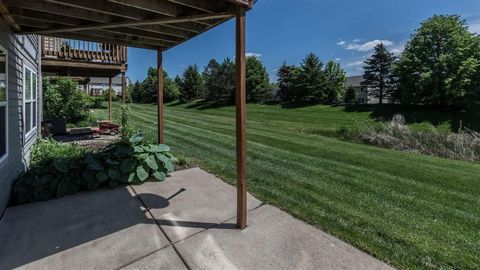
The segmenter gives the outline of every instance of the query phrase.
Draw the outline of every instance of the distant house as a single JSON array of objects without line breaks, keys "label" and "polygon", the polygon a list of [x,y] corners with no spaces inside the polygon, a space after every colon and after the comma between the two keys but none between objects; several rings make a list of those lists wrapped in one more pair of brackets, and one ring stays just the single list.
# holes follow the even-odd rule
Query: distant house
[{"label": "distant house", "polygon": [[[379,104],[379,98],[374,95],[373,92],[372,88],[369,87],[361,84],[364,81],[363,76],[352,76],[347,78],[345,85],[347,87],[353,87],[355,90],[355,103],[360,104]],[[388,104],[388,103],[392,103],[391,99],[389,96],[385,96],[383,100],[383,103]]]},{"label": "distant house", "polygon": [[369,88],[366,86],[362,85],[363,79],[364,81],[363,76],[352,76],[347,78],[346,83],[346,87],[353,87],[355,90],[355,103],[360,104],[367,104],[378,103],[378,100],[369,93]]},{"label": "distant house", "polygon": [[[87,84],[85,88],[86,88],[87,94],[93,96],[98,96],[103,94],[105,90],[107,90],[109,86],[109,78],[105,77],[92,77]],[[121,75],[112,78],[112,88],[117,96],[121,95],[122,87],[122,82]],[[131,83],[131,81],[127,76],[126,81],[126,87],[128,87]]]}]

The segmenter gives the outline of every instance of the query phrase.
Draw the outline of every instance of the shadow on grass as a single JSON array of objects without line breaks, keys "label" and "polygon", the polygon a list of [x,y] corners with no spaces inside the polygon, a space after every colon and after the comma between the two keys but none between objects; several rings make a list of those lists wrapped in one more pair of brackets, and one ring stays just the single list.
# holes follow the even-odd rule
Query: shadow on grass
[{"label": "shadow on grass", "polygon": [[396,114],[402,114],[405,118],[408,124],[427,122],[434,126],[438,126],[449,122],[451,131],[456,132],[462,127],[464,127],[476,131],[480,131],[480,108],[475,108],[470,110],[466,110],[453,107],[441,106],[413,105],[397,105],[391,104],[379,105],[368,104],[370,105],[353,105],[344,107],[346,112],[370,112],[370,118],[380,121],[388,121]]}]

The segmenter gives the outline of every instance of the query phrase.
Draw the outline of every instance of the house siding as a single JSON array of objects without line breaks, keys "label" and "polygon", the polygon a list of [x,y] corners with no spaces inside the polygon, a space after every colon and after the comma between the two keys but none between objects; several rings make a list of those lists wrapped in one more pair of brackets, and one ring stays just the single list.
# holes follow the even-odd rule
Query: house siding
[{"label": "house siding", "polygon": [[[29,162],[31,148],[37,139],[37,135],[40,131],[41,99],[42,95],[40,67],[39,40],[38,36],[23,36],[12,34],[11,30],[3,20],[0,20],[0,44],[8,51],[8,80],[7,84],[8,98],[8,157],[0,166],[0,215],[4,211],[10,196],[11,185],[14,179],[25,170]],[[37,118],[37,130],[31,134],[28,138],[24,138],[23,115],[23,75],[25,65],[38,74],[38,85]]]}]

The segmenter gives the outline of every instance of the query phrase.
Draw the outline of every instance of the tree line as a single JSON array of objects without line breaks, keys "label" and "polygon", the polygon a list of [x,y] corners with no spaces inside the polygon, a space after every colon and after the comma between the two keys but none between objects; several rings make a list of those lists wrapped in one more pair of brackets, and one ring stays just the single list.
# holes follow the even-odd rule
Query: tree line
[{"label": "tree line", "polygon": [[420,27],[414,32],[400,56],[396,57],[382,44],[377,45],[372,56],[365,61],[364,72],[364,80],[363,84],[369,88],[381,103],[385,100],[401,104],[430,105],[436,105],[466,107],[480,105],[480,35],[469,32],[466,22],[456,15],[436,15],[421,23]]},{"label": "tree line", "polygon": [[[363,80],[362,84],[368,88],[369,93],[378,98],[380,104],[385,101],[403,104],[423,104],[467,106],[480,105],[480,35],[469,32],[466,22],[456,15],[436,15],[421,23],[420,27],[413,33],[403,52],[397,57],[383,44],[378,44],[370,58],[365,61]],[[260,102],[273,99],[275,94],[282,102],[293,103],[324,104],[351,103],[355,100],[356,94],[354,88],[345,88],[346,74],[338,62],[330,61],[325,64],[315,54],[309,53],[299,66],[283,64],[278,70],[276,86],[270,82],[269,74],[259,57],[247,57],[246,68],[246,93],[248,102]],[[197,65],[189,65],[182,75],[170,78],[167,73],[163,73],[165,84],[164,93],[166,102],[176,100],[187,102],[203,98],[207,103],[229,105],[235,103],[235,62],[227,58],[220,62],[212,58],[202,71]],[[154,68],[149,68],[145,81],[134,83],[130,94],[134,102],[154,103],[157,98],[157,77],[158,71]],[[278,87],[278,93],[271,90]]]},{"label": "tree line", "polygon": [[[164,71],[164,98],[165,102],[179,100],[182,102],[189,102],[198,99],[203,99],[207,102],[213,104],[230,105],[235,103],[235,64],[231,59],[227,58],[220,63],[214,59],[210,60],[206,67],[201,71],[197,65],[191,65],[186,68],[182,75],[172,78]],[[260,102],[266,100],[272,87],[268,73],[264,65],[258,57],[253,56],[247,57],[246,64],[246,80],[247,102]],[[136,82],[131,89],[131,94],[133,102],[146,103],[153,103],[157,101],[157,82],[158,70],[155,68],[149,68],[146,79],[142,82]]]},{"label": "tree line", "polygon": [[330,61],[324,65],[322,61],[315,54],[311,53],[305,57],[300,66],[288,65],[285,63],[278,69],[278,86],[280,90],[279,94],[282,102],[305,103],[315,103],[330,104],[339,102],[344,93],[344,86],[346,78],[346,74],[338,62]]}]

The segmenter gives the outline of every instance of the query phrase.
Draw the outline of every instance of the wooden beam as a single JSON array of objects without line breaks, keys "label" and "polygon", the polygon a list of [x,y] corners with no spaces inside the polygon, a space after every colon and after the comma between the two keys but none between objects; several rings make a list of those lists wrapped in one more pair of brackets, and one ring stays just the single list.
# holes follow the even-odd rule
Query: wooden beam
[{"label": "wooden beam", "polygon": [[49,3],[42,0],[20,0],[22,1],[14,0],[2,0],[7,6],[11,6],[26,9],[44,12],[49,14],[67,16],[73,18],[88,20],[97,22],[101,22],[106,23],[111,21],[111,16],[89,10],[82,9],[78,9],[68,6],[61,5],[53,3]]},{"label": "wooden beam", "polygon": [[[83,33],[91,35],[96,35],[107,38],[115,40],[122,40],[127,43],[130,41],[133,41],[147,44],[156,45],[160,47],[167,47],[172,46],[176,42],[162,40],[154,38],[145,37],[137,36],[112,29],[106,29],[102,30],[97,30],[81,31],[76,33]],[[109,42],[114,44],[114,42]]]},{"label": "wooden beam", "polygon": [[131,8],[135,8],[144,10],[149,12],[153,12],[159,14],[171,17],[175,17],[180,14],[180,10],[177,5],[168,2],[164,0],[158,0],[154,1],[148,0],[108,0],[111,2],[118,4],[127,6]]},{"label": "wooden beam", "polygon": [[158,143],[163,145],[164,141],[164,123],[163,106],[164,108],[163,99],[164,84],[163,67],[163,57],[162,52],[161,50],[157,50],[157,73],[158,71],[157,78],[157,85],[158,89],[157,98],[157,121]]},{"label": "wooden beam", "polygon": [[247,190],[246,167],[246,106],[246,37],[245,33],[246,23],[246,12],[245,8],[241,6],[237,6],[236,11],[236,141],[237,163],[237,225],[240,229],[244,229],[247,225]]},{"label": "wooden beam", "polygon": [[15,31],[19,31],[21,30],[20,26],[16,23],[14,18],[11,15],[8,9],[3,2],[3,0],[0,0],[0,12],[2,15],[10,25]]},{"label": "wooden beam", "polygon": [[19,16],[15,15],[11,17],[15,20],[15,21],[17,25],[22,26],[20,31],[24,30],[25,29],[30,29],[23,26],[27,26],[36,29],[34,30],[43,29],[48,29],[52,27],[64,27],[63,25],[59,24],[49,21],[27,17]]},{"label": "wooden beam", "polygon": [[220,1],[209,1],[189,0],[168,0],[168,2],[170,2],[197,10],[208,13],[213,13],[217,10],[218,10],[219,5],[221,5]]},{"label": "wooden beam", "polygon": [[88,10],[105,14],[117,17],[121,17],[125,19],[136,20],[141,20],[146,19],[147,14],[143,11],[138,9],[129,9],[124,6],[102,0],[80,0],[82,1],[74,0],[44,0],[50,3],[53,3],[71,7],[78,9]]},{"label": "wooden beam", "polygon": [[113,78],[109,77],[109,108],[108,106],[109,112],[109,121],[112,122],[112,79]]},{"label": "wooden beam", "polygon": [[162,34],[183,39],[184,38],[190,37],[193,33],[191,31],[187,31],[174,28],[171,27],[167,25],[147,25],[149,26],[135,27],[128,27],[131,29],[138,29],[144,31],[146,31],[158,34]]},{"label": "wooden beam", "polygon": [[48,22],[55,24],[71,26],[79,25],[85,23],[85,20],[69,17],[70,16],[58,15],[52,16],[51,14],[40,11],[25,9],[17,7],[9,7],[12,14],[17,17],[27,18],[33,20]]},{"label": "wooden beam", "polygon": [[142,48],[153,49],[163,48],[159,43],[155,43],[155,44],[140,42],[133,40],[120,39],[108,38],[99,33],[95,34],[91,34],[76,32],[78,33],[55,33],[50,35],[52,36],[64,38],[75,39],[89,41],[106,43],[110,43],[119,45]]},{"label": "wooden beam", "polygon": [[174,44],[179,42],[183,40],[182,38],[174,37],[163,34],[147,31],[142,30],[144,29],[136,29],[128,28],[124,27],[126,28],[122,28],[108,29],[102,30],[102,32],[107,32],[114,33],[118,35],[122,35],[126,34],[131,37],[136,39],[137,40],[146,40],[162,42],[166,44]]},{"label": "wooden beam", "polygon": [[234,4],[241,6],[245,8],[251,8],[253,5],[253,0],[226,0]]},{"label": "wooden beam", "polygon": [[127,21],[111,23],[96,23],[88,25],[77,26],[73,27],[68,27],[54,28],[46,30],[30,31],[21,31],[18,33],[25,34],[49,34],[65,32],[73,32],[89,30],[107,29],[123,27],[140,26],[146,25],[165,24],[200,21],[205,20],[227,18],[233,15],[230,13],[219,13],[217,14],[205,14],[172,18],[166,18],[154,19],[138,21]]},{"label": "wooden beam", "polygon": [[[103,13],[112,16],[116,17],[120,17],[125,19],[132,20],[142,21],[146,19],[153,19],[152,15],[159,14],[151,10],[147,10],[146,8],[142,8],[142,6],[133,8],[125,8],[124,5],[131,1],[124,1],[123,5],[112,2],[108,2],[105,0],[84,0],[80,1],[74,0],[44,0],[49,2],[61,4],[79,9],[83,9]],[[148,7],[149,6],[157,5],[158,8],[160,8],[156,2],[156,1],[160,1],[164,2],[166,0],[157,0],[155,1],[149,1]],[[187,30],[192,27],[188,22],[183,29]],[[143,3],[143,7],[147,7],[147,3]],[[138,1],[141,5],[140,0],[132,0],[134,1]],[[180,14],[176,14],[175,18],[176,17]],[[197,15],[196,13],[191,15]],[[135,5],[131,5],[132,7]]]}]

